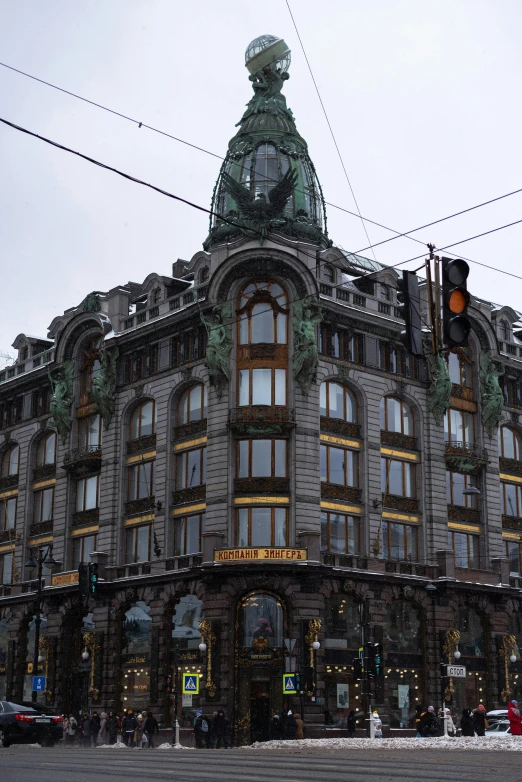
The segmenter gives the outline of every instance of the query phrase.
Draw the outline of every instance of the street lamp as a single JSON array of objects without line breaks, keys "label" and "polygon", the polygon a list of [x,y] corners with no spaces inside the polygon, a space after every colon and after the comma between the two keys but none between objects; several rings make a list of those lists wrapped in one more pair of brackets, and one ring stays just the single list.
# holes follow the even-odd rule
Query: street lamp
[{"label": "street lamp", "polygon": [[[37,593],[36,604],[35,627],[35,638],[33,660],[33,683],[35,678],[38,674],[38,665],[43,659],[39,654],[40,640],[41,617],[42,601],[42,572],[44,564],[47,568],[60,567],[62,563],[54,559],[52,552],[53,544],[49,544],[46,550],[42,547],[38,548],[38,553],[35,558],[33,550],[31,552],[30,557],[25,566],[31,570],[37,567]],[[37,690],[32,689],[32,702],[37,702]]]}]

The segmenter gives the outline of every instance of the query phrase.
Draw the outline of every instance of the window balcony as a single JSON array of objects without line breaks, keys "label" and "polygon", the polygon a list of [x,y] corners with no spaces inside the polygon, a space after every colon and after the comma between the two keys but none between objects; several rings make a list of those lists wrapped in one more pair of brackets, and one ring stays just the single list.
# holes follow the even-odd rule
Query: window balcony
[{"label": "window balcony", "polygon": [[155,509],[155,496],[150,496],[128,501],[124,505],[124,512],[126,517],[138,515],[146,513],[153,513]]},{"label": "window balcony", "polygon": [[72,520],[72,527],[76,528],[77,527],[85,526],[99,523],[99,508],[92,508],[82,511],[78,511],[73,513]]},{"label": "window balcony", "polygon": [[206,495],[206,486],[203,485],[190,487],[173,492],[173,505],[177,505],[192,502],[201,501],[205,501]]},{"label": "window balcony", "polygon": [[522,476],[522,461],[517,460],[503,457],[499,457],[499,463],[500,471],[508,473]]},{"label": "window balcony", "polygon": [[362,491],[360,488],[345,486],[344,485],[325,482],[321,482],[321,498],[341,500],[352,502],[361,503],[362,499]]},{"label": "window balcony", "polygon": [[396,432],[381,430],[381,444],[392,446],[390,447],[403,448],[409,450],[417,450],[417,441],[416,437],[403,434]]},{"label": "window balcony", "polygon": [[33,471],[32,482],[38,482],[47,479],[54,478],[56,475],[56,464],[55,463],[51,464],[45,464],[34,468]]},{"label": "window balcony", "polygon": [[18,473],[14,475],[10,475],[0,478],[0,491],[8,490],[13,488],[17,488],[19,479]]},{"label": "window balcony", "polygon": [[18,539],[14,529],[7,529],[0,532],[0,544],[12,542],[14,543]]},{"label": "window balcony", "polygon": [[447,470],[470,474],[477,472],[489,463],[487,451],[483,448],[473,443],[467,443],[460,441],[452,440],[445,443],[445,453]]},{"label": "window balcony", "polygon": [[294,410],[286,407],[258,405],[234,408],[229,411],[229,427],[238,434],[243,436],[266,435],[275,435],[283,433],[292,428],[295,424]]},{"label": "window balcony", "polygon": [[461,506],[448,504],[447,508],[448,520],[466,522],[474,524],[480,524],[481,520],[479,510],[474,508],[468,508]]},{"label": "window balcony", "polygon": [[38,536],[44,534],[49,534],[53,532],[53,519],[45,521],[31,524],[29,531],[29,536],[31,537]]},{"label": "window balcony", "polygon": [[86,447],[76,448],[69,451],[65,454],[64,461],[62,467],[76,478],[99,471],[101,467],[102,459],[102,452],[100,446],[84,446]]},{"label": "window balcony", "polygon": [[207,418],[197,420],[182,424],[173,428],[173,437],[174,441],[190,438],[199,434],[205,434],[207,430]]},{"label": "window balcony", "polygon": [[452,390],[451,394],[453,397],[467,401],[474,402],[475,400],[474,389],[470,388],[454,383],[452,385]]},{"label": "window balcony", "polygon": [[402,512],[415,514],[419,513],[419,503],[418,499],[383,493],[382,496],[382,508],[397,510]]},{"label": "window balcony", "polygon": [[506,530],[512,530],[522,532],[522,518],[516,517],[517,516],[502,515],[502,528]]},{"label": "window balcony", "polygon": [[349,422],[341,419],[324,416],[320,416],[320,427],[322,431],[349,437],[354,437],[360,439],[361,435],[360,430],[360,424]]},{"label": "window balcony", "polygon": [[234,490],[235,494],[251,494],[260,493],[289,495],[290,489],[290,482],[288,478],[272,477],[252,477],[248,478],[236,478],[234,482]]},{"label": "window balcony", "polygon": [[134,440],[127,441],[126,451],[128,456],[129,455],[156,449],[156,434],[151,434],[149,435],[145,435]]}]

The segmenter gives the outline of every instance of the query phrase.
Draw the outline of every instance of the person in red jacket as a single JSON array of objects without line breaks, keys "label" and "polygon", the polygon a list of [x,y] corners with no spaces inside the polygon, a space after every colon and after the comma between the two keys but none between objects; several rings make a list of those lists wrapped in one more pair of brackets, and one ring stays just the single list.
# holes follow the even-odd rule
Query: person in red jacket
[{"label": "person in red jacket", "polygon": [[521,716],[520,711],[518,707],[518,702],[515,700],[511,700],[508,706],[508,718],[510,723],[511,735],[522,735],[522,727]]}]

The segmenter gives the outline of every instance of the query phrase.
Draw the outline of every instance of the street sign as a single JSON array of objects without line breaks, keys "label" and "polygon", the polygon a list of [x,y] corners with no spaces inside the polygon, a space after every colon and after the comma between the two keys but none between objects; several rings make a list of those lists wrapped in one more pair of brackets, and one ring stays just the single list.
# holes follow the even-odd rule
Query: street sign
[{"label": "street sign", "polygon": [[199,694],[199,678],[198,674],[194,673],[182,673],[182,695],[189,695]]},{"label": "street sign", "polygon": [[283,673],[283,694],[297,694],[296,683],[296,678],[294,673]]},{"label": "street sign", "polygon": [[447,671],[446,675],[449,677],[460,678],[465,678],[467,674],[465,666],[455,665],[447,665]]},{"label": "street sign", "polygon": [[32,691],[41,692],[45,691],[46,687],[46,676],[33,676],[33,680]]},{"label": "street sign", "polygon": [[193,697],[192,694],[186,695],[188,694],[183,694],[182,697],[182,707],[192,707],[192,701]]}]

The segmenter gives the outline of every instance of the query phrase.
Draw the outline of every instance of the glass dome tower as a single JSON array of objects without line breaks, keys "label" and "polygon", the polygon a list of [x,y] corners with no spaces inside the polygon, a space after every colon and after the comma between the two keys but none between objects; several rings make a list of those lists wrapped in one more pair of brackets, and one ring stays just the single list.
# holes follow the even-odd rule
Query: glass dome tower
[{"label": "glass dome tower", "polygon": [[327,235],[324,201],[321,188],[305,141],[297,131],[293,115],[280,91],[289,77],[290,51],[283,40],[270,35],[263,35],[251,42],[245,53],[245,62],[254,93],[238,125],[239,129],[230,142],[213,194],[209,236],[204,244],[205,249],[236,240],[242,236],[257,237],[261,243],[268,234],[273,233],[325,247],[330,245]]}]

